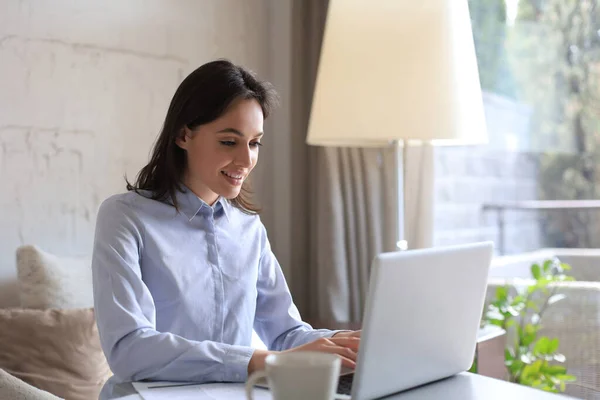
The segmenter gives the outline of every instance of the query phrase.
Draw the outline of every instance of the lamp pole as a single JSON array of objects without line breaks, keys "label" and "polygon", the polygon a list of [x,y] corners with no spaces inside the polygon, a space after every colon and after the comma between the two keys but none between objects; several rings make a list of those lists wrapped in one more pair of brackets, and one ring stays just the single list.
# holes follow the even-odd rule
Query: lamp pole
[{"label": "lamp pole", "polygon": [[405,238],[405,224],[404,201],[404,194],[405,166],[407,151],[407,143],[403,140],[394,140],[392,144],[394,151],[394,159],[395,163],[394,167],[395,179],[394,179],[396,187],[394,192],[396,197],[395,206],[396,213],[395,217],[396,231],[396,250],[402,251],[408,249],[408,244]]}]

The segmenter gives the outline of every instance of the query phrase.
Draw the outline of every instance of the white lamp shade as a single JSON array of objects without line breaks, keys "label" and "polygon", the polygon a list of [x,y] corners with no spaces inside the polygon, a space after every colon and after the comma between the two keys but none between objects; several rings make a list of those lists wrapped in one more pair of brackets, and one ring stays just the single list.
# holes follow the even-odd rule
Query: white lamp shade
[{"label": "white lamp shade", "polygon": [[330,0],[310,118],[307,144],[330,146],[383,146],[394,140],[432,141],[442,144],[449,141],[458,144],[486,143],[487,139],[483,106],[467,0]]}]

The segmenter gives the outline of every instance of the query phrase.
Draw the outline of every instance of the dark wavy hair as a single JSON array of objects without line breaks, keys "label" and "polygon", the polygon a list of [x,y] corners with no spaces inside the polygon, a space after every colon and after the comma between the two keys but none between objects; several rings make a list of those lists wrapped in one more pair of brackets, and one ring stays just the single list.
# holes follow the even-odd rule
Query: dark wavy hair
[{"label": "dark wavy hair", "polygon": [[[227,60],[219,60],[203,64],[185,78],[176,91],[171,101],[162,130],[153,148],[151,159],[147,165],[140,170],[133,185],[125,178],[128,191],[146,190],[151,192],[151,199],[164,201],[170,198],[178,212],[179,206],[176,199],[176,190],[183,191],[181,182],[186,166],[186,152],[176,144],[176,139],[186,125],[191,131],[200,125],[206,124],[220,117],[235,99],[240,98],[257,100],[262,109],[265,120],[277,102],[277,95],[269,82],[259,81],[252,72],[234,64]],[[245,181],[238,196],[231,200],[232,204],[246,213],[254,214],[261,210],[250,201],[251,191]]]}]

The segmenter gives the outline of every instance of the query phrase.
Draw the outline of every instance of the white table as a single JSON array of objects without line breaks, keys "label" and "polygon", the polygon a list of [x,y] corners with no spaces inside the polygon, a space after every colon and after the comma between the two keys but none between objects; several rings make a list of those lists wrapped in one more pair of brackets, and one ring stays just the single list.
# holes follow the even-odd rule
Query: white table
[{"label": "white table", "polygon": [[[570,397],[558,395],[495,379],[469,373],[462,373],[453,377],[394,395],[384,398],[390,400],[424,400],[433,399],[456,400],[505,400],[509,399],[546,400],[557,400],[570,399]],[[128,400],[142,400],[129,382],[115,386],[111,399]],[[242,394],[240,400],[245,399]]]},{"label": "white table", "polygon": [[385,399],[402,400],[440,399],[451,400],[515,400],[519,399],[536,400],[564,400],[573,398],[567,396],[554,394],[512,383],[469,373],[463,373],[453,377],[385,398]]}]

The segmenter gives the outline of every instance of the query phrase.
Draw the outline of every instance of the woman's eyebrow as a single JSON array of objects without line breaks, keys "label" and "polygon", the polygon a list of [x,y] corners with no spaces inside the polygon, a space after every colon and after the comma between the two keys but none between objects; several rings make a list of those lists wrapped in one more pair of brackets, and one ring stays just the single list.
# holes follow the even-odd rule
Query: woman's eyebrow
[{"label": "woman's eyebrow", "polygon": [[[232,133],[238,136],[242,137],[246,136],[243,133],[238,130],[234,128],[226,128],[216,132],[219,133]],[[255,138],[262,137],[264,134],[264,132],[259,132],[254,136]]]}]

